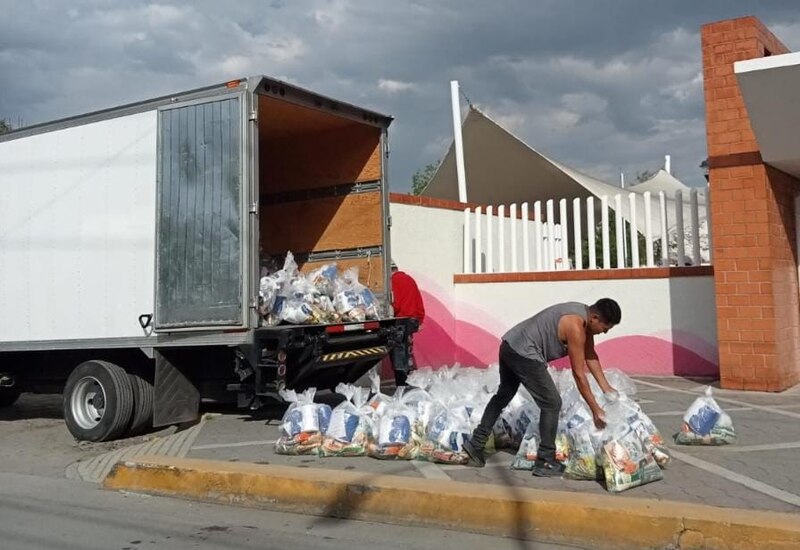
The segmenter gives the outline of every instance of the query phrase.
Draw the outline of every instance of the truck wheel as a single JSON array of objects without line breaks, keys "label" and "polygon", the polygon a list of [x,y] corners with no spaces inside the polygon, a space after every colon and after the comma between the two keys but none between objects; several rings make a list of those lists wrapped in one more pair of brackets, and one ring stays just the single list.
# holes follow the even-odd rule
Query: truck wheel
[{"label": "truck wheel", "polygon": [[132,385],[127,373],[121,367],[105,361],[91,360],[81,364],[70,374],[65,387],[63,401],[63,409],[65,421],[69,430],[76,439],[87,441],[105,441],[117,438],[123,434],[131,424],[134,402]]},{"label": "truck wheel", "polygon": [[143,433],[152,428],[153,418],[154,388],[151,382],[144,377],[141,373],[131,373],[129,376],[133,391],[134,406],[133,409],[133,417],[129,431],[130,435],[137,435]]},{"label": "truck wheel", "polygon": [[10,406],[14,404],[20,396],[21,392],[20,388],[14,387],[0,387],[0,408]]}]

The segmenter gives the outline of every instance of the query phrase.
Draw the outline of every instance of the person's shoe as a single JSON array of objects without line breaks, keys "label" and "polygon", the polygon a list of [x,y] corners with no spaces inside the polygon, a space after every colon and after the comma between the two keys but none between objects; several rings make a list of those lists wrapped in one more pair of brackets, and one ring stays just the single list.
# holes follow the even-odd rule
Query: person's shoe
[{"label": "person's shoe", "polygon": [[532,470],[532,475],[538,477],[561,477],[565,469],[564,465],[556,461],[552,462],[543,460],[537,460]]},{"label": "person's shoe", "polygon": [[484,449],[476,447],[472,442],[471,439],[466,439],[463,444],[463,449],[470,459],[473,464],[478,467],[484,467],[486,462],[483,450]]}]

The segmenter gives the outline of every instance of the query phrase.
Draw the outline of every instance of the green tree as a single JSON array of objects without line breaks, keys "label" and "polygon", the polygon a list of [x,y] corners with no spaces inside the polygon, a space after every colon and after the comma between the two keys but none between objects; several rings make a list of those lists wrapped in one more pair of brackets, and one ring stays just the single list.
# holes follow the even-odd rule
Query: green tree
[{"label": "green tree", "polygon": [[[613,210],[609,208],[608,212],[609,232],[609,244],[611,268],[632,267],[632,256],[630,242],[627,247],[628,252],[625,258],[625,265],[620,266],[617,261],[616,232],[616,216]],[[603,268],[602,221],[597,223],[594,229],[595,235],[595,253],[597,266]],[[639,252],[640,266],[647,266],[646,253],[646,238],[641,232],[637,232],[637,241]],[[588,239],[585,239],[582,244],[583,267],[588,267],[589,263],[589,258]],[[654,257],[657,264],[661,260],[661,242],[660,239],[653,243]],[[623,219],[623,223],[624,233],[628,241],[630,241],[630,231],[631,227],[629,222]]]},{"label": "green tree", "polygon": [[11,131],[13,129],[11,123],[7,120],[3,118],[0,118],[0,135],[4,134]]},{"label": "green tree", "polygon": [[411,195],[419,195],[423,192],[430,182],[437,170],[439,165],[438,163],[431,163],[417,170],[412,177],[412,182]]}]

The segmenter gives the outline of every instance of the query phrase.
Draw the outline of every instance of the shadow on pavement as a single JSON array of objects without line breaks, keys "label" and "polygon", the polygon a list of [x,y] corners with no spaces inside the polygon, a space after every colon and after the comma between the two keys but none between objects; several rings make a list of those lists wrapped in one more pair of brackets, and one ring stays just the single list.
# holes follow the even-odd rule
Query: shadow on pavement
[{"label": "shadow on pavement", "polygon": [[32,419],[63,419],[62,398],[60,394],[37,394],[23,393],[15,403],[9,406],[0,408],[0,421],[10,421]]}]

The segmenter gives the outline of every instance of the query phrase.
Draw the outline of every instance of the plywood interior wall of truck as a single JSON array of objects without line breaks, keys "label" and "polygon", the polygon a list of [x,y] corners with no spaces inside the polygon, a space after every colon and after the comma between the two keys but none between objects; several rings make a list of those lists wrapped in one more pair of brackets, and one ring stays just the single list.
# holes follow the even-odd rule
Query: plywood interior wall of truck
[{"label": "plywood interior wall of truck", "polygon": [[[281,256],[290,251],[300,258],[309,253],[373,247],[383,245],[382,208],[382,195],[379,187],[372,191],[357,193],[348,192],[358,183],[381,181],[380,128],[272,97],[259,96],[259,136],[260,240],[262,254]],[[338,262],[341,269],[357,264],[361,281],[375,291],[383,291],[382,258],[374,257]],[[304,272],[317,267],[319,263],[298,264]]]}]

